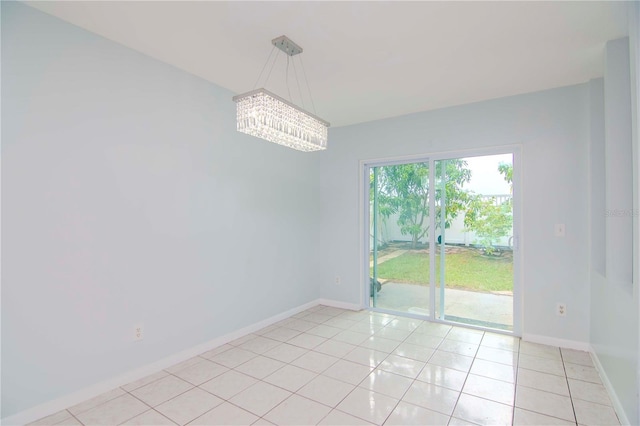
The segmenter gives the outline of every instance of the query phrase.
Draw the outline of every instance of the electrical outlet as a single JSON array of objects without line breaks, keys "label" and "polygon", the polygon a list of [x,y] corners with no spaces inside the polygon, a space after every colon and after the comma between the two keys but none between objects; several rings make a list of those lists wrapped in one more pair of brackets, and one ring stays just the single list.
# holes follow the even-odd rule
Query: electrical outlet
[{"label": "electrical outlet", "polygon": [[144,336],[144,326],[141,324],[139,324],[134,326],[134,330],[133,339],[135,341],[139,341],[143,340]]},{"label": "electrical outlet", "polygon": [[565,317],[567,312],[567,308],[565,303],[562,303],[558,302],[557,304],[556,311],[556,315],[563,317]]},{"label": "electrical outlet", "polygon": [[341,283],[341,277],[339,276],[335,276],[335,283],[336,285],[340,285]]}]

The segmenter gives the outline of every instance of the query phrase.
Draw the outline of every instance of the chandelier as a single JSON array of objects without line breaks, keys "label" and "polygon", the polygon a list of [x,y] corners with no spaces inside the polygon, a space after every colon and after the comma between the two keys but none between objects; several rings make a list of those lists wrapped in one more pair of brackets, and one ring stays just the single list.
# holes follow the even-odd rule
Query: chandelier
[{"label": "chandelier", "polygon": [[[326,149],[329,123],[297,106],[292,102],[274,94],[263,88],[232,97],[237,105],[237,131],[264,139],[268,141],[306,152]],[[271,41],[274,46],[256,83],[260,81],[261,77],[276,47],[287,55],[287,86],[288,80],[289,58],[301,53],[303,49],[284,35]],[[315,109],[307,81],[307,87],[313,108]],[[296,80],[301,99],[302,95],[296,73]],[[306,74],[300,59],[304,76],[306,82]],[[273,58],[272,71],[277,57]],[[265,86],[268,81],[271,71],[270,71],[265,82]]]}]

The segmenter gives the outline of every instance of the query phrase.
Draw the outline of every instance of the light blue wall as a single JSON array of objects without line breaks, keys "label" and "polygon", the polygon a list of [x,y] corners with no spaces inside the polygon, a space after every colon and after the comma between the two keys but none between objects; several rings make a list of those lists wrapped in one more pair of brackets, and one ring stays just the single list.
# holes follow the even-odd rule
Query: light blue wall
[{"label": "light blue wall", "polygon": [[[521,242],[523,249],[524,334],[573,341],[586,345],[589,339],[588,210],[589,85],[574,86],[489,101],[334,129],[331,135],[331,148],[321,154],[322,164],[321,169],[326,170],[322,184],[322,244],[326,262],[322,277],[324,297],[359,304],[361,296],[360,266],[359,161],[364,160],[502,146],[518,144],[522,146],[522,225]],[[555,223],[566,223],[566,239],[554,238]],[[569,314],[563,318],[555,315],[556,302],[566,302]],[[342,276],[342,286],[334,285],[334,275]]]},{"label": "light blue wall", "polygon": [[638,392],[640,372],[638,341],[639,326],[638,305],[638,168],[637,100],[638,22],[638,5],[630,2],[630,38],[607,42],[604,81],[592,82],[591,99],[591,154],[590,158],[592,259],[590,272],[592,298],[591,309],[591,330],[590,335],[592,346],[620,405],[616,409],[623,411],[629,424],[638,424],[640,420]]},{"label": "light blue wall", "polygon": [[[318,236],[317,160],[311,156],[237,133],[231,92],[16,2],[2,2],[2,416],[7,416],[173,354],[318,298],[318,269],[321,262],[313,253]],[[145,340],[132,343],[133,325],[140,322],[145,324]]]},{"label": "light blue wall", "polygon": [[[622,286],[631,294],[632,274],[632,233],[628,231],[632,228],[633,190],[631,129],[631,107],[629,45],[628,37],[608,42],[605,49],[604,98],[605,170],[606,234],[605,238],[606,246],[606,275],[609,282]],[[601,211],[594,211],[593,215],[599,215]]]}]

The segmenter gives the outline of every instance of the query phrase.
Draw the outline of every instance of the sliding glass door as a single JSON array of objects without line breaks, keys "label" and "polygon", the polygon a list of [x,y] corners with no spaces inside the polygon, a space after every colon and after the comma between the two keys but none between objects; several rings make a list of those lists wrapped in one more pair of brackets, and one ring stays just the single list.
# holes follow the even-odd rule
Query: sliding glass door
[{"label": "sliding glass door", "polygon": [[369,170],[370,216],[370,302],[372,307],[399,312],[421,315],[429,315],[429,248],[428,239],[429,207],[429,162],[421,162],[371,167]]},{"label": "sliding glass door", "polygon": [[512,188],[513,154],[435,160],[436,186],[435,206],[438,248],[436,252],[437,300],[436,316],[440,319],[497,329],[513,330],[513,291],[514,287],[513,258],[513,211]]},{"label": "sliding glass door", "polygon": [[369,233],[367,252],[369,256],[367,291],[370,307],[379,310],[428,317],[432,319],[506,331],[514,331],[514,224],[514,153],[434,158],[410,162],[368,164],[364,168],[368,185],[366,197],[368,209],[366,221]]}]

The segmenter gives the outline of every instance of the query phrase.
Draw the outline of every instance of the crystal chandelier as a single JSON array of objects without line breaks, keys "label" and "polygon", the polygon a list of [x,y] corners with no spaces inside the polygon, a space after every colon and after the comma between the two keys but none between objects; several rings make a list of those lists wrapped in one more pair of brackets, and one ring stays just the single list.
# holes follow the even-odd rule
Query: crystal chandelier
[{"label": "crystal chandelier", "polygon": [[[263,88],[232,97],[237,105],[237,130],[241,132],[298,150],[307,152],[312,151],[323,150],[327,148],[327,136],[329,123],[265,89]],[[273,53],[273,49],[278,48],[290,57],[294,56],[302,52],[302,48],[293,42],[284,35],[271,41],[274,46],[267,62],[269,62]],[[257,80],[259,81],[266,64]],[[287,67],[289,64],[289,58],[287,58]]]}]

